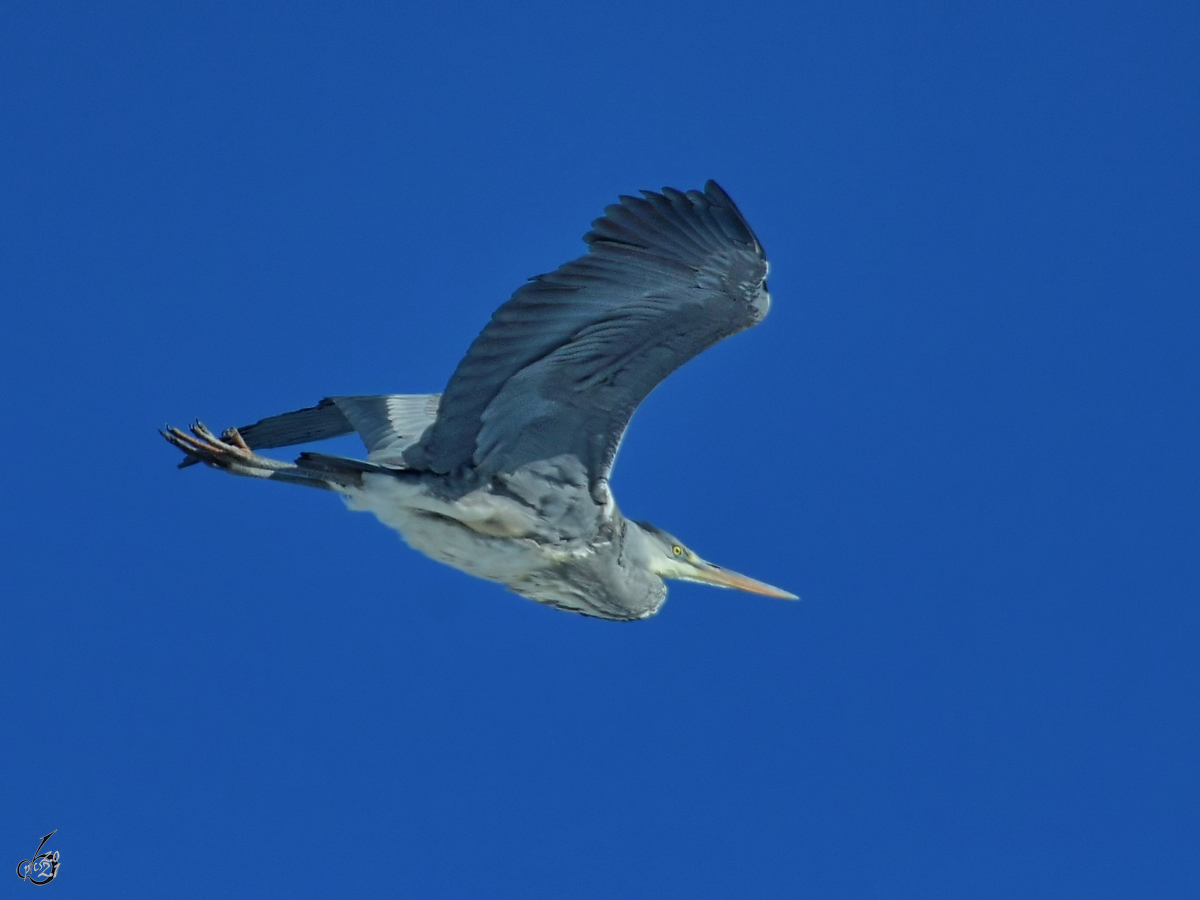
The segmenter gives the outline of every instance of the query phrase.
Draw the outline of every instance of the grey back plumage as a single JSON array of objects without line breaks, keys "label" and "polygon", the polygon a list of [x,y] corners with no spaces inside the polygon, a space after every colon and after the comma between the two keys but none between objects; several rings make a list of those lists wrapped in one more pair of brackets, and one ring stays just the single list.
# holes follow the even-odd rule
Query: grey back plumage
[{"label": "grey back plumage", "polygon": [[633,411],[659,382],[684,362],[720,340],[759,322],[769,309],[764,250],[732,200],[711,180],[702,191],[643,192],[643,197],[622,196],[583,238],[590,245],[588,254],[524,285],[495,314],[461,361],[444,392],[436,423],[403,455],[409,466],[443,474],[472,469],[484,477],[563,454],[572,454],[584,462],[593,486],[606,480],[620,440]]}]

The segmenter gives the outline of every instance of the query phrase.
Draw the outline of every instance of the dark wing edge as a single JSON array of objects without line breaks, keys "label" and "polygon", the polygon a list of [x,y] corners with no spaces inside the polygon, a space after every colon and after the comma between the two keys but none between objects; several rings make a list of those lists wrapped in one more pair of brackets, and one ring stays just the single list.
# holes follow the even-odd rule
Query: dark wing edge
[{"label": "dark wing edge", "polygon": [[355,432],[354,426],[332,398],[326,398],[316,406],[265,418],[251,425],[240,427],[238,431],[243,439],[251,449],[269,449],[324,440]]},{"label": "dark wing edge", "polygon": [[473,468],[485,476],[560,453],[575,453],[586,462],[593,481],[604,479],[630,416],[647,394],[674,369],[719,340],[760,322],[770,306],[765,284],[767,265],[762,246],[736,205],[716,183],[710,180],[703,191],[643,191],[641,197],[621,196],[585,235],[589,253],[523,285],[493,316],[460,363],[445,390],[437,420],[418,443],[404,452],[412,467],[447,473]]},{"label": "dark wing edge", "polygon": [[314,406],[266,418],[237,430],[251,450],[276,448],[316,442],[357,432],[373,458],[398,458],[404,448],[415,442],[436,417],[440,395],[436,394],[417,395],[388,395],[342,396],[326,398]]}]

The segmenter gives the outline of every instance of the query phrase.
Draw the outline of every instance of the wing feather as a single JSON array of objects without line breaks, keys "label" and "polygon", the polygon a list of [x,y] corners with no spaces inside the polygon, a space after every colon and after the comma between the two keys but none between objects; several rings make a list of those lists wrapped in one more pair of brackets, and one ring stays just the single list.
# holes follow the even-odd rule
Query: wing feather
[{"label": "wing feather", "polygon": [[585,234],[589,253],[523,285],[494,315],[461,361],[442,396],[436,420],[418,442],[403,452],[408,465],[443,473],[474,471],[485,478],[535,461],[572,453],[585,463],[593,486],[606,480],[618,445],[632,412],[662,379],[684,362],[720,340],[759,322],[770,308],[766,285],[767,263],[760,243],[729,196],[711,180],[702,191],[643,192],[641,197],[622,196]]}]

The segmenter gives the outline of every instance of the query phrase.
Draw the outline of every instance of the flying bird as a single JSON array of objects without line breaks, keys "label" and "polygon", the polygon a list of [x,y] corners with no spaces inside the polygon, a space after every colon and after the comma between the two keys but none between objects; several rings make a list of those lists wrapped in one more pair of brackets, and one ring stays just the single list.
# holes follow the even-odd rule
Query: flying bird
[{"label": "flying bird", "polygon": [[[663,579],[683,579],[790,600],[795,595],[705,561],[674,536],[647,523],[625,519],[614,501],[608,479],[622,437],[635,409],[668,374],[713,344],[760,322],[769,309],[766,253],[726,191],[710,180],[702,192],[669,189],[621,197],[586,233],[587,254],[523,285],[500,307],[470,347],[441,395],[338,396],[216,436],[197,420],[188,433],[169,426],[162,435],[187,455],[181,467],[201,462],[229,473],[333,490],[353,509],[370,511],[414,547],[434,559],[553,607],[610,620],[640,620],[657,612],[668,594]],[[357,432],[369,452],[364,460],[305,451],[293,464],[261,456],[257,451],[318,441]]]}]

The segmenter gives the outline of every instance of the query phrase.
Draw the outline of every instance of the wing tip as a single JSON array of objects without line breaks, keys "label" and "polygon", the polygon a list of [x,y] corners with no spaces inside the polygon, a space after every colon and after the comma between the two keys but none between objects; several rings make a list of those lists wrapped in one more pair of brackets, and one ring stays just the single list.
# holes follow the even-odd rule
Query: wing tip
[{"label": "wing tip", "polygon": [[[621,245],[644,249],[674,235],[690,243],[699,237],[701,245],[731,242],[752,248],[755,253],[765,259],[765,253],[759,240],[732,198],[713,178],[705,182],[703,191],[691,190],[683,191],[667,186],[658,191],[642,189],[639,196],[620,194],[617,202],[607,206],[602,216],[594,220],[583,240],[594,250],[604,246]],[[633,225],[630,216],[639,221]]]}]

